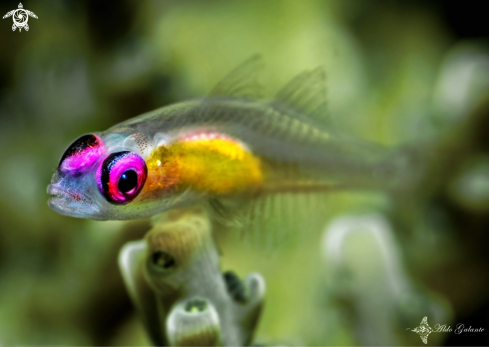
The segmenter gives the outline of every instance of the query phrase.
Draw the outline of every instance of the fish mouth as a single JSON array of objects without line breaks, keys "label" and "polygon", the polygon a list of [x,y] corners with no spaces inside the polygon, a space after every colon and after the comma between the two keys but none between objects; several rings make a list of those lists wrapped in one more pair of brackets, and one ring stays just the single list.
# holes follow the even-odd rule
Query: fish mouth
[{"label": "fish mouth", "polygon": [[72,197],[73,193],[71,193],[55,185],[51,184],[50,184],[47,189],[47,194],[51,196],[50,197],[49,201],[54,200],[58,201],[67,200],[67,201],[72,200]]},{"label": "fish mouth", "polygon": [[62,195],[67,195],[67,192],[59,187],[53,184],[49,184],[47,188],[47,194],[53,197],[59,196]]},{"label": "fish mouth", "polygon": [[54,184],[50,184],[47,188],[47,194],[51,196],[48,201],[48,206],[54,211],[63,215],[82,218],[91,215],[96,214],[99,210],[90,198],[80,192],[66,190]]}]

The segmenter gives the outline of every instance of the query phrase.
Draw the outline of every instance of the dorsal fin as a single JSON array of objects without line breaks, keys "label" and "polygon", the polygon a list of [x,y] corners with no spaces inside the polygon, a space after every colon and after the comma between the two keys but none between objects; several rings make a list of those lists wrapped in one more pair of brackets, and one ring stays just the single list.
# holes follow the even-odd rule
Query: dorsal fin
[{"label": "dorsal fin", "polygon": [[297,113],[309,116],[321,124],[326,124],[327,120],[326,86],[325,82],[326,76],[323,68],[318,67],[313,70],[303,72],[295,77],[278,92],[272,105],[284,112],[291,113]]},{"label": "dorsal fin", "polygon": [[260,71],[264,66],[263,58],[257,54],[248,59],[232,71],[215,86],[208,95],[209,98],[214,97],[231,97],[243,99],[260,99],[262,89],[257,79]]}]

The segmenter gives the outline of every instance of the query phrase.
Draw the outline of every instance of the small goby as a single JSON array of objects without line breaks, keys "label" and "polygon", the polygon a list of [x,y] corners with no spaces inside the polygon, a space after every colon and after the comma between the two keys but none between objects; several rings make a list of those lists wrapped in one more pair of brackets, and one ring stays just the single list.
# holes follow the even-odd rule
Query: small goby
[{"label": "small goby", "polygon": [[336,134],[326,121],[324,73],[320,68],[301,73],[276,94],[273,100],[259,100],[256,76],[262,64],[260,57],[253,57],[229,74],[205,97],[177,103],[139,116],[114,126],[106,131],[86,134],[75,140],[64,152],[47,190],[51,209],[63,215],[99,220],[122,220],[149,217],[172,208],[205,202],[222,213],[223,207],[236,206],[255,201],[267,196],[283,193],[300,193],[311,194],[347,187],[384,187],[393,184],[400,168],[392,158],[392,152],[376,145]]}]

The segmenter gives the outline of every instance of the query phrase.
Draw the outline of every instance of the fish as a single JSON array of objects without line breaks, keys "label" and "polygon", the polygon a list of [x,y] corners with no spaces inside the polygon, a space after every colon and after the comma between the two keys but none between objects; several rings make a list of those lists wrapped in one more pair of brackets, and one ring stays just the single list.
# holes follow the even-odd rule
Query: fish
[{"label": "fish", "polygon": [[[346,189],[385,189],[397,185],[406,167],[397,160],[399,153],[373,143],[348,136],[334,129],[329,120],[326,102],[325,72],[322,68],[308,70],[295,77],[270,100],[262,99],[258,76],[264,65],[262,56],[253,56],[235,69],[213,88],[208,95],[163,107],[120,123],[105,131],[86,134],[75,140],[65,151],[47,189],[50,208],[61,215],[98,220],[124,220],[151,217],[170,209],[204,203],[218,220],[253,220],[266,217],[273,197],[286,194],[291,196],[324,194]],[[290,207],[283,214],[288,216],[295,207]]]}]

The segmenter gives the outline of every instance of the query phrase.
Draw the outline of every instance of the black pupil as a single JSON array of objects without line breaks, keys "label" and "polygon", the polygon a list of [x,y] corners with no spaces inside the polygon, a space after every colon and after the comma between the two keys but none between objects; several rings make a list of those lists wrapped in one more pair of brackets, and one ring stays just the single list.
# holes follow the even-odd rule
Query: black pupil
[{"label": "black pupil", "polygon": [[118,188],[120,192],[125,193],[133,189],[137,186],[137,176],[136,172],[132,170],[128,170],[123,173],[120,178],[118,182]]},{"label": "black pupil", "polygon": [[152,257],[153,263],[157,266],[165,269],[169,269],[175,265],[175,261],[173,257],[169,254],[165,252],[159,251],[153,253]]}]

